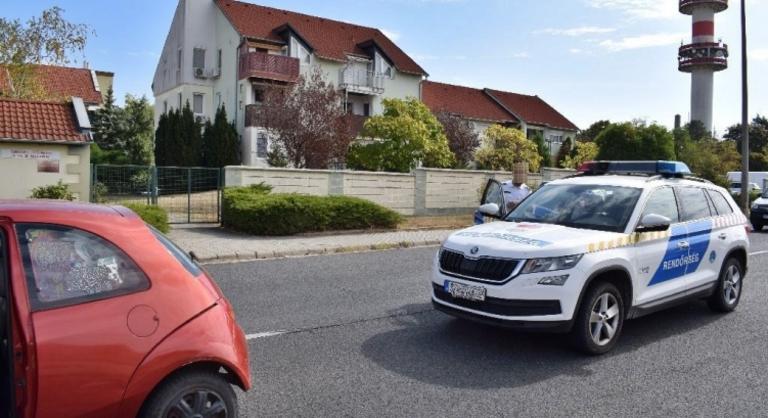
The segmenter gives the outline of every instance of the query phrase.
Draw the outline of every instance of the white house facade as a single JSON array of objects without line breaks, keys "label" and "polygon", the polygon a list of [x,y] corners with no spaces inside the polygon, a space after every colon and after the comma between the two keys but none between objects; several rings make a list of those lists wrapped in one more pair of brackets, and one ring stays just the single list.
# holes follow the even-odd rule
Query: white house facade
[{"label": "white house facade", "polygon": [[362,117],[381,114],[383,98],[420,97],[420,83],[428,74],[379,30],[337,21],[231,0],[180,0],[156,69],[152,86],[155,98],[155,120],[170,109],[179,109],[188,103],[197,117],[203,120],[213,118],[219,106],[224,106],[230,119],[234,121],[241,137],[243,165],[265,166],[270,137],[258,124],[254,115],[263,95],[264,88],[270,85],[289,85],[318,66],[327,80],[343,93],[348,112]]}]

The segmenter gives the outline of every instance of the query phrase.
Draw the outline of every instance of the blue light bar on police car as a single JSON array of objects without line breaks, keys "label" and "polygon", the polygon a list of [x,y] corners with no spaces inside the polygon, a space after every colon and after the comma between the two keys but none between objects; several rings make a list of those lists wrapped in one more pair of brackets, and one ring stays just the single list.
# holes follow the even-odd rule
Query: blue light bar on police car
[{"label": "blue light bar on police car", "polygon": [[589,161],[584,163],[579,167],[579,171],[585,174],[597,175],[602,174],[655,174],[680,177],[692,174],[689,168],[684,162],[658,160],[660,161]]}]

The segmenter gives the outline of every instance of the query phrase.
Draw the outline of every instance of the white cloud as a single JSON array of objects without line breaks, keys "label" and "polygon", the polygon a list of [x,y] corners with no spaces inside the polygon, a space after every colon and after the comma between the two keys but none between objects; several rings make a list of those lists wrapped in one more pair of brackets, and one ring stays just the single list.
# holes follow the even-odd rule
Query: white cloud
[{"label": "white cloud", "polygon": [[569,53],[577,55],[582,54],[585,52],[583,49],[577,48],[571,48],[570,50],[569,48]]},{"label": "white cloud", "polygon": [[391,30],[385,29],[381,29],[381,32],[391,40],[396,43],[401,37],[400,33]]},{"label": "white cloud", "polygon": [[763,48],[759,49],[755,49],[750,51],[749,50],[748,59],[755,61],[768,61],[768,48]]},{"label": "white cloud", "polygon": [[535,31],[534,33],[541,34],[539,33],[554,35],[561,35],[565,36],[576,37],[591,34],[595,34],[610,33],[615,31],[617,29],[613,28],[592,26],[580,26],[582,27],[577,27],[565,29],[559,28],[548,28],[540,30]]},{"label": "white cloud", "polygon": [[630,18],[649,19],[667,19],[679,16],[679,0],[586,0],[588,5],[594,8],[601,9],[618,10]]},{"label": "white cloud", "polygon": [[524,59],[529,58],[529,53],[525,51],[521,52],[513,53],[512,56],[513,58]]},{"label": "white cloud", "polygon": [[649,34],[630,37],[626,37],[619,39],[610,39],[599,42],[600,46],[611,51],[620,51],[644,48],[672,45],[680,42],[686,35],[682,33],[658,33],[656,34]]}]

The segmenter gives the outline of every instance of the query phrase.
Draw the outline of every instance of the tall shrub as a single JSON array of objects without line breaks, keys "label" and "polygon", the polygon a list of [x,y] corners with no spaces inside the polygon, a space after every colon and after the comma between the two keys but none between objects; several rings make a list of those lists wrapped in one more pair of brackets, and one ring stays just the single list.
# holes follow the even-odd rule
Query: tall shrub
[{"label": "tall shrub", "polygon": [[476,152],[475,157],[478,167],[482,169],[512,171],[515,163],[523,162],[527,162],[530,171],[538,173],[542,158],[535,143],[527,138],[521,130],[513,128],[509,128],[498,125],[493,125],[486,130],[484,145]]},{"label": "tall shrub", "polygon": [[229,165],[236,165],[240,164],[240,143],[237,131],[235,125],[228,121],[225,107],[221,106],[216,113],[213,124],[206,123],[202,140],[203,165],[217,168]]}]

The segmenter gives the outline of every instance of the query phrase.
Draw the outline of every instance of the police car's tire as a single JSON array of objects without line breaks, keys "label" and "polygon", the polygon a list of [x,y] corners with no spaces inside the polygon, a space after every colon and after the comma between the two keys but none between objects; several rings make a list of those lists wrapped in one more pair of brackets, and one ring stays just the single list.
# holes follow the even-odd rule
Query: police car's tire
[{"label": "police car's tire", "polygon": [[588,354],[596,355],[605,353],[611,350],[619,338],[623,327],[624,317],[624,303],[621,293],[613,284],[606,282],[599,282],[592,285],[587,291],[576,313],[574,327],[571,334],[572,342],[577,349]]},{"label": "police car's tire", "polygon": [[756,232],[762,231],[763,225],[764,224],[752,223],[753,230]]},{"label": "police car's tire", "polygon": [[708,304],[711,309],[717,312],[731,312],[736,308],[740,300],[743,288],[743,281],[744,275],[743,268],[740,261],[734,257],[730,257],[723,264],[715,291],[712,296],[708,299]]}]

